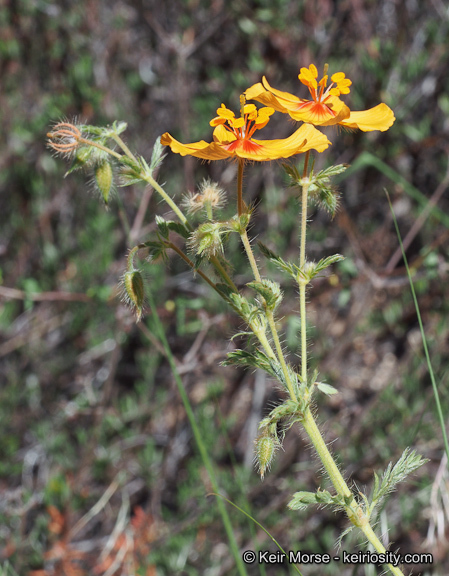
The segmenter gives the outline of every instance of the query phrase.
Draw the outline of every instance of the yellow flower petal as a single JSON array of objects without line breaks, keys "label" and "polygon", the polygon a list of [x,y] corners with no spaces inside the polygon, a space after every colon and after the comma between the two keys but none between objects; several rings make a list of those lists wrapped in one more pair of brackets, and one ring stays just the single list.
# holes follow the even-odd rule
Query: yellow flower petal
[{"label": "yellow flower petal", "polygon": [[[217,160],[236,157],[254,161],[268,161],[286,158],[313,149],[322,153],[330,144],[326,136],[309,124],[304,124],[288,138],[275,140],[257,140],[253,139],[247,140],[232,139],[233,135],[228,132],[222,125],[216,127],[214,133],[216,141],[210,144],[204,141],[187,144],[182,144],[167,133],[163,134],[161,141],[162,145],[169,146],[173,152],[181,154],[182,156],[189,155],[208,160]],[[225,131],[227,140],[220,141],[217,135],[218,131],[220,136]]]},{"label": "yellow flower petal", "polygon": [[234,128],[240,128],[244,126],[245,125],[245,121],[244,118],[240,117],[241,118],[232,119],[231,124]]},{"label": "yellow flower petal", "polygon": [[[307,86],[311,86],[316,89],[318,85],[316,79],[317,75],[317,71],[315,67],[311,64],[309,69],[305,68],[304,67],[300,69],[300,73],[298,77],[301,82]],[[314,71],[311,67],[313,66]]]},{"label": "yellow flower petal", "polygon": [[313,149],[319,152],[323,152],[330,144],[326,136],[311,125],[307,124],[303,124],[299,129],[294,132],[291,136],[285,139],[267,140],[261,140],[253,139],[250,141],[258,146],[252,151],[238,150],[237,156],[250,160],[261,161],[267,161],[290,157],[307,151]]},{"label": "yellow flower petal", "polygon": [[319,126],[325,126],[338,124],[349,116],[350,110],[338,97],[330,96],[327,100],[325,104],[313,101],[300,101],[300,104],[295,107],[297,109],[291,109],[287,112],[294,120],[301,121]]},{"label": "yellow flower petal", "polygon": [[350,128],[358,128],[364,131],[371,131],[376,130],[385,131],[394,123],[395,119],[393,112],[387,105],[381,104],[369,110],[353,112],[340,100],[339,94],[349,94],[352,81],[342,72],[338,72],[332,75],[331,80],[337,85],[324,92],[326,73],[320,82],[321,90],[317,92],[311,89],[316,83],[317,71],[315,66],[310,64],[309,68],[301,68],[299,79],[310,88],[312,99],[301,99],[289,93],[272,88],[264,76],[262,82],[254,85],[245,92],[246,98],[258,101],[283,113],[287,113],[295,120],[319,126],[325,126],[338,124]]},{"label": "yellow flower petal", "polygon": [[184,145],[172,137],[169,133],[164,133],[161,138],[161,144],[165,146],[169,146],[173,152],[178,153],[183,156],[189,155],[206,160],[217,160],[229,158],[229,154],[222,148],[220,144],[214,142],[210,144],[204,141],[201,141]]},{"label": "yellow flower petal", "polygon": [[257,111],[257,109],[255,105],[253,104],[245,104],[243,111],[244,114],[250,114],[253,112]]},{"label": "yellow flower petal", "polygon": [[289,111],[285,107],[281,105],[280,101],[260,83],[257,83],[245,91],[245,95],[248,100],[255,100],[265,105],[270,107],[275,110],[285,113]]},{"label": "yellow flower petal", "polygon": [[217,115],[228,120],[235,118],[235,116],[234,112],[226,108],[224,104],[223,103],[219,109],[217,109]]},{"label": "yellow flower petal", "polygon": [[219,117],[215,117],[215,118],[211,120],[209,124],[214,127],[221,124],[225,124],[227,120],[226,119],[226,118]]},{"label": "yellow flower petal", "polygon": [[233,133],[226,129],[224,125],[220,125],[215,128],[215,129],[213,133],[213,138],[215,142],[227,144],[232,142],[236,140],[236,136]]},{"label": "yellow flower petal", "polygon": [[385,131],[392,126],[395,120],[395,117],[393,112],[386,104],[382,103],[366,111],[358,111],[350,113],[349,117],[339,123],[340,125],[351,128],[357,128],[365,132],[374,130]]},{"label": "yellow flower petal", "polygon": [[309,70],[313,77],[316,78],[318,77],[318,71],[315,65],[313,63],[309,65]]},{"label": "yellow flower petal", "polygon": [[336,72],[338,73],[334,73],[331,77],[332,82],[338,83],[344,79],[345,79],[345,73],[341,72]]}]

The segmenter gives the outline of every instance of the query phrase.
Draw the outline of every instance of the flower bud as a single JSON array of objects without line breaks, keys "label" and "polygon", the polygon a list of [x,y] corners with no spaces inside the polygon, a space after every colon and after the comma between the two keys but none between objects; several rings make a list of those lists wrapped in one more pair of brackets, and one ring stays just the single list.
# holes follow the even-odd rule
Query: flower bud
[{"label": "flower bud", "polygon": [[276,437],[265,432],[264,432],[255,440],[256,448],[256,460],[261,478],[263,481],[265,473],[269,468],[273,459],[276,450],[279,446],[279,442]]},{"label": "flower bud", "polygon": [[122,280],[124,291],[123,296],[123,300],[136,310],[137,320],[138,322],[141,318],[144,310],[145,296],[145,292],[143,278],[141,272],[134,269],[125,273]]},{"label": "flower bud", "polygon": [[110,162],[104,161],[96,166],[94,171],[95,177],[95,181],[101,193],[105,203],[107,206],[113,183],[113,172],[112,167]]},{"label": "flower bud", "polygon": [[192,249],[199,255],[203,255],[208,258],[209,258],[223,252],[223,247],[221,239],[221,235],[224,233],[222,229],[222,223],[216,222],[207,222],[203,224],[190,236],[189,243]]}]

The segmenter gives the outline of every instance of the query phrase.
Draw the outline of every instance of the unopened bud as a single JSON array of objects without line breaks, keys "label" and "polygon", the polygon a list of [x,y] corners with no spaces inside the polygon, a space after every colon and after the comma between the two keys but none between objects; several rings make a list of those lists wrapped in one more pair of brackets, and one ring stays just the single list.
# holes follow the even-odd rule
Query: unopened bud
[{"label": "unopened bud", "polygon": [[275,436],[266,433],[262,433],[255,441],[256,447],[256,460],[261,478],[263,481],[265,473],[269,468],[273,459],[276,450],[279,446],[279,442]]},{"label": "unopened bud", "polygon": [[96,166],[94,173],[95,173],[95,180],[98,187],[101,193],[105,203],[107,206],[113,183],[113,171],[110,162],[104,161]]},{"label": "unopened bud", "polygon": [[141,272],[138,270],[132,270],[125,273],[123,277],[123,285],[124,289],[123,300],[136,310],[137,322],[141,319],[144,310],[145,296],[145,292],[143,278]]},{"label": "unopened bud", "polygon": [[203,255],[209,258],[223,251],[223,247],[221,239],[222,229],[222,224],[218,222],[206,222],[200,226],[197,230],[194,231],[189,240],[190,245],[198,255]]}]

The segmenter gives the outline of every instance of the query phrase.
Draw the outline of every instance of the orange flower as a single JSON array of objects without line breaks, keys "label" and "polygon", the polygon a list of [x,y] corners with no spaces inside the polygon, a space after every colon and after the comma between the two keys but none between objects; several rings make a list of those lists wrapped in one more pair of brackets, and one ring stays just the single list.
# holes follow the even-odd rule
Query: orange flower
[{"label": "orange flower", "polygon": [[338,72],[332,75],[331,79],[332,83],[328,86],[327,64],[322,79],[318,82],[318,71],[312,63],[308,68],[301,68],[298,79],[308,87],[312,100],[298,98],[291,94],[277,90],[271,87],[264,76],[261,83],[255,84],[244,93],[248,100],[256,100],[281,112],[287,113],[295,120],[306,122],[318,126],[324,126],[337,124],[349,128],[358,128],[363,131],[386,130],[392,125],[395,119],[393,112],[388,106],[382,103],[371,109],[364,111],[352,112],[339,97],[342,94],[348,94],[352,83],[343,72]]},{"label": "orange flower", "polygon": [[271,140],[257,140],[252,138],[255,132],[268,124],[269,118],[274,112],[273,107],[265,107],[258,110],[254,104],[246,104],[242,96],[242,108],[241,117],[236,118],[234,113],[223,105],[216,111],[218,116],[211,121],[210,125],[215,128],[213,134],[214,142],[210,143],[203,141],[187,144],[180,143],[167,133],[163,134],[161,138],[161,143],[170,147],[172,151],[183,156],[190,155],[207,160],[217,160],[238,157],[246,160],[259,161],[267,161],[285,158],[313,149],[321,152],[325,150],[330,143],[324,135],[309,124],[304,124],[289,137],[285,139]]}]

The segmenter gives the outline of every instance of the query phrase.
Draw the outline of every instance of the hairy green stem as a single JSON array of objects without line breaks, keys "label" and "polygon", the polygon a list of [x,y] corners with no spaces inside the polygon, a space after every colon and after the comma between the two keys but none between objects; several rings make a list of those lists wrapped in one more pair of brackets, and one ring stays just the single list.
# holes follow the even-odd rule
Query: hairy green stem
[{"label": "hairy green stem", "polygon": [[217,257],[218,256],[211,256],[210,260],[217,272],[229,287],[236,293],[238,293],[238,289],[233,281]]},{"label": "hairy green stem", "polygon": [[[326,445],[326,444],[309,408],[302,418],[301,422],[315,449],[337,493],[349,502],[345,505],[345,510],[349,519],[356,527],[360,528],[368,540],[379,554],[387,551],[374,532],[369,522],[369,518],[355,499]],[[302,192],[301,201],[302,205],[301,218],[300,251],[300,268],[304,269],[306,262],[306,237],[308,192],[310,183],[307,174],[309,154],[306,154],[302,184]],[[299,278],[300,300],[301,346],[301,374],[304,382],[307,382],[307,330],[306,307],[306,290],[307,282],[302,282]],[[388,567],[394,576],[404,576],[403,572],[389,563]]]},{"label": "hairy green stem", "polygon": [[[357,502],[337,466],[334,459],[328,449],[313,417],[309,409],[301,421],[301,422],[326,470],[331,481],[338,494],[348,499],[351,498],[348,505],[345,505],[346,512],[351,522],[363,532],[367,539],[378,553],[384,554],[387,551],[374,532],[365,513],[362,508]],[[399,569],[388,563],[388,567],[394,576],[404,576],[403,572]]]},{"label": "hairy green stem", "polygon": [[327,447],[315,421],[309,409],[306,413],[301,421],[305,430],[313,444],[337,492],[344,497],[348,497],[352,496],[352,493],[347,485]]},{"label": "hairy green stem", "polygon": [[142,172],[141,176],[143,180],[150,184],[161,196],[164,200],[170,207],[174,211],[181,223],[185,226],[190,230],[193,230],[191,225],[184,214],[173,200],[157,182],[152,175],[146,172]]},{"label": "hairy green stem", "polygon": [[239,217],[244,211],[243,194],[243,178],[244,160],[239,157],[238,164],[238,168],[237,191],[237,211]]},{"label": "hairy green stem", "polygon": [[113,156],[119,160],[123,159],[122,158],[122,155],[107,147],[97,142],[87,139],[80,137],[79,139],[78,137],[78,142],[89,146],[93,146]]},{"label": "hairy green stem", "polygon": [[138,163],[137,159],[136,158],[132,153],[124,142],[116,133],[112,133],[111,135],[112,139],[116,142],[129,158],[135,162]]},{"label": "hairy green stem", "polygon": [[[300,298],[300,311],[301,333],[301,374],[304,382],[307,382],[307,330],[306,307],[306,282],[299,282]],[[307,208],[309,183],[307,178],[303,178],[302,191],[302,201],[301,224],[300,247],[300,267],[303,271],[306,261],[305,253],[306,251],[306,240],[307,218]]]},{"label": "hairy green stem", "polygon": [[275,346],[285,379],[291,399],[296,402],[297,400],[296,394],[291,380],[290,375],[284,356],[280,342],[275,322],[274,316],[272,311],[267,309],[266,313],[272,336],[274,341]]},{"label": "hairy green stem", "polygon": [[[275,346],[278,358],[281,365],[290,396],[291,396],[292,400],[297,401],[297,399],[284,356],[275,322],[274,316],[272,311],[266,308],[266,314]],[[261,277],[258,268],[247,233],[245,228],[240,234],[254,277],[257,282],[261,282]],[[243,160],[239,160],[238,183],[237,195],[239,216],[242,215],[240,211],[243,206],[243,193],[242,189],[243,181]]]}]

